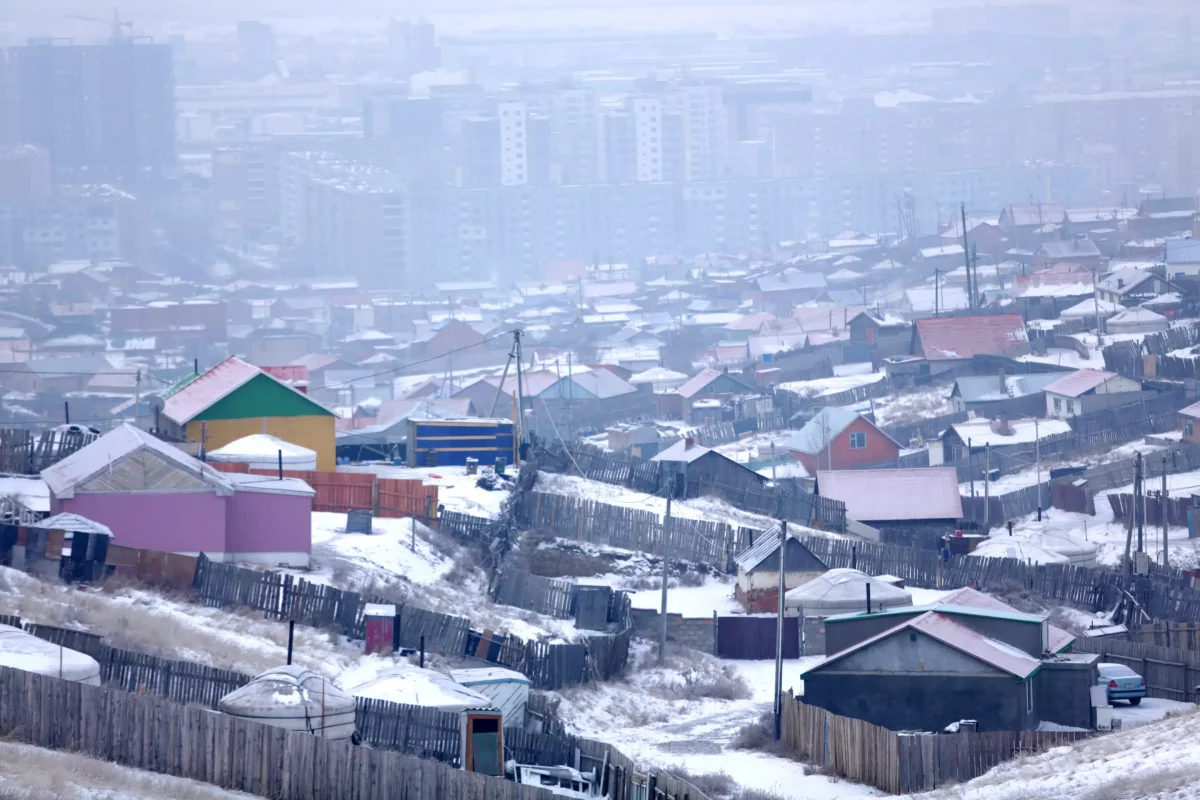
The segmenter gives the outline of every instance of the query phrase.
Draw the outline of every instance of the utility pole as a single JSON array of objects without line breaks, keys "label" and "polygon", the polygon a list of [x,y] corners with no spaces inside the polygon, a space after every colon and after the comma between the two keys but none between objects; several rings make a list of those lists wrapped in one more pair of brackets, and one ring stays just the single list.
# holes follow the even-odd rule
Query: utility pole
[{"label": "utility pole", "polygon": [[784,625],[785,599],[785,588],[787,529],[787,519],[780,519],[780,542],[778,576],[778,592],[777,615],[775,682],[775,697],[774,712],[775,722],[774,731],[776,740],[781,739],[783,649],[782,644]]},{"label": "utility pole", "polygon": [[985,472],[984,476],[985,490],[984,521],[984,528],[985,532],[990,530],[990,442],[985,444]]},{"label": "utility pole", "polygon": [[1098,303],[1098,293],[1096,283],[1096,274],[1094,268],[1092,273],[1093,283],[1093,288],[1094,308],[1096,316],[1097,332],[1097,340],[1098,348],[1103,347],[1102,334],[1102,321],[1100,315]]},{"label": "utility pole", "polygon": [[673,483],[668,478],[666,512],[663,524],[663,560],[661,590],[660,621],[661,623],[658,650],[658,666],[663,666],[665,662],[665,654],[668,625],[667,609],[668,605],[668,582],[671,526],[671,506],[673,490]]},{"label": "utility pole", "polygon": [[775,443],[772,441],[770,445],[772,478],[772,482],[777,494],[778,490],[778,487],[776,471],[776,450]]},{"label": "utility pole", "polygon": [[515,422],[519,436],[516,442],[516,466],[519,466],[520,456],[520,446],[524,439],[524,405],[522,359],[522,329],[514,329],[515,347],[515,355],[517,380],[518,418]]},{"label": "utility pole", "polygon": [[935,318],[939,317],[940,310],[939,297],[940,268],[935,268]]},{"label": "utility pole", "polygon": [[135,378],[135,427],[140,428],[140,394],[141,372],[138,368]]},{"label": "utility pole", "polygon": [[975,496],[975,490],[973,473],[974,457],[970,436],[968,439],[968,455],[969,467],[968,471],[969,475],[971,496],[973,499]]},{"label": "utility pole", "polygon": [[494,417],[500,396],[504,393],[504,386],[506,382],[509,370],[516,352],[515,347],[510,352],[503,371],[499,385],[488,415],[490,417]]},{"label": "utility pole", "polygon": [[1159,505],[1162,528],[1162,565],[1165,570],[1169,565],[1168,552],[1168,528],[1167,505],[1168,492],[1167,479],[1167,458],[1163,454],[1162,461],[1162,487]]},{"label": "utility pole", "polygon": [[973,311],[975,303],[972,284],[970,251],[966,220],[965,205],[964,201],[960,206],[964,255],[969,305],[968,308]]},{"label": "utility pole", "polygon": [[1137,552],[1141,554],[1144,550],[1143,528],[1144,524],[1144,513],[1143,496],[1144,492],[1142,470],[1142,454],[1138,453],[1135,460],[1134,511],[1137,522]]},{"label": "utility pole", "polygon": [[1035,429],[1035,453],[1037,484],[1039,488],[1038,511],[1038,520],[1040,523],[1042,516],[1042,510],[1040,490],[1041,482],[1040,459],[1040,438],[1038,430],[1038,420],[1034,419]]}]

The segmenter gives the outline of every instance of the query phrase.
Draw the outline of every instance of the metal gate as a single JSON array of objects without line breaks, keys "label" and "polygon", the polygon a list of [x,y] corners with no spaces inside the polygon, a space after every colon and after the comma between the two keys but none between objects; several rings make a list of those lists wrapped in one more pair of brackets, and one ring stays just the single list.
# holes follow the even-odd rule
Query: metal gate
[{"label": "metal gate", "polygon": [[[728,616],[717,618],[717,655],[721,658],[749,660],[762,659],[774,659],[776,654],[776,643],[777,617]],[[783,657],[789,659],[800,658],[800,638],[799,617],[785,617],[783,628]]]}]

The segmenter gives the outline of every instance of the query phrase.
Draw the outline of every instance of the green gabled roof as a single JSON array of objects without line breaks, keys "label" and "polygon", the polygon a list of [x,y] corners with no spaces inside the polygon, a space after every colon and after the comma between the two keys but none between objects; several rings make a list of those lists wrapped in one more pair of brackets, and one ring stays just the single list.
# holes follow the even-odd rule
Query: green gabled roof
[{"label": "green gabled roof", "polygon": [[194,421],[207,421],[269,417],[331,416],[332,412],[305,395],[288,387],[265,373],[254,377],[193,417]]},{"label": "green gabled roof", "polygon": [[184,425],[194,420],[205,421],[267,417],[332,416],[332,412],[304,394],[285,384],[266,372],[237,358],[231,357],[201,375],[192,375],[169,389],[164,402],[163,415],[177,424]]}]

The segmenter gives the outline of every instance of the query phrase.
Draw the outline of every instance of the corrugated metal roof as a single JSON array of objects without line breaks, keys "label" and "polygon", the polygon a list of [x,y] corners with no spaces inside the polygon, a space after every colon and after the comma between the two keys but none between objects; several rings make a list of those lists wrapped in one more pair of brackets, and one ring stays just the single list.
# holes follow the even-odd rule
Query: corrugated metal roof
[{"label": "corrugated metal roof", "polygon": [[637,392],[636,388],[607,369],[600,368],[584,373],[571,376],[571,380],[595,396],[600,399],[607,399]]},{"label": "corrugated metal roof", "polygon": [[1028,678],[1040,668],[1041,661],[1010,645],[985,636],[936,611],[928,611],[828,657],[802,675],[802,680],[810,673],[832,664],[854,653],[907,629],[918,631],[950,647],[989,665],[1022,679]]},{"label": "corrugated metal roof", "polygon": [[858,521],[889,521],[931,519],[958,519],[963,516],[956,469],[947,467],[861,470],[819,471],[817,475],[817,488],[820,495],[845,503],[847,516]]},{"label": "corrugated metal roof", "polygon": [[74,513],[61,513],[32,524],[30,527],[34,527],[67,532],[91,533],[105,535],[110,537],[114,535],[111,529],[107,526]]},{"label": "corrugated metal roof", "polygon": [[195,459],[175,447],[128,423],[124,423],[61,461],[42,471],[41,475],[53,494],[60,497],[70,496],[75,486],[86,481],[122,458],[142,448],[148,449],[178,467],[225,491],[233,491],[226,475]]},{"label": "corrugated metal roof", "polygon": [[1024,323],[1019,314],[1002,314],[959,317],[929,318],[916,320],[916,324],[924,357],[931,361],[965,359],[978,355],[1022,355],[1031,352]]},{"label": "corrugated metal roof", "polygon": [[180,426],[185,424],[211,406],[258,375],[266,373],[236,357],[230,357],[206,372],[186,379],[167,392],[162,414]]},{"label": "corrugated metal roof", "polygon": [[[945,605],[968,606],[983,609],[990,609],[1010,613],[1019,613],[1003,602],[970,587],[963,587],[942,598],[940,602]],[[1051,652],[1059,652],[1073,642],[1076,637],[1063,629],[1049,624],[1049,647]]]},{"label": "corrugated metal roof", "polygon": [[1111,378],[1116,377],[1116,373],[1086,368],[1062,377],[1045,386],[1044,392],[1070,397],[1077,397],[1098,387]]},{"label": "corrugated metal roof", "polygon": [[[752,571],[779,548],[779,523],[776,523],[766,530],[758,534],[759,540],[754,546],[735,557],[735,563],[741,571]],[[798,535],[789,530],[788,537],[807,549]],[[809,551],[813,559],[824,564],[821,559]]]}]

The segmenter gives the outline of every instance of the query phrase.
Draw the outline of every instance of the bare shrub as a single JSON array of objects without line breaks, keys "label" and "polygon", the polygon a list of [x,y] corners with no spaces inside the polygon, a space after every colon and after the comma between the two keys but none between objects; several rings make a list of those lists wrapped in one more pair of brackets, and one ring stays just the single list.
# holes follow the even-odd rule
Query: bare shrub
[{"label": "bare shrub", "polygon": [[782,741],[774,739],[774,718],[772,712],[766,712],[756,720],[742,727],[737,733],[731,743],[732,749],[761,752],[797,762],[803,761],[799,753],[792,749]]},{"label": "bare shrub", "polygon": [[750,698],[751,693],[744,680],[726,666],[722,674],[698,676],[694,678],[687,678],[682,693],[683,698],[687,700],[713,699],[730,701]]},{"label": "bare shrub", "polygon": [[678,585],[684,587],[696,587],[703,586],[706,582],[707,576],[700,572],[694,571],[685,571],[678,576]]},{"label": "bare shrub", "polygon": [[679,767],[672,767],[668,772],[674,777],[690,784],[696,789],[713,800],[731,797],[737,788],[737,783],[724,771],[700,774],[696,774],[686,769]]},{"label": "bare shrub", "polygon": [[758,789],[745,789],[733,796],[730,800],[786,800],[782,795]]},{"label": "bare shrub", "polygon": [[589,577],[608,573],[608,562],[604,559],[581,552],[569,551],[558,548],[540,548],[530,552],[528,559],[529,570],[532,574],[550,578],[565,577]]}]

